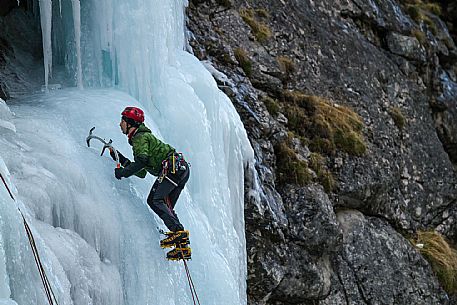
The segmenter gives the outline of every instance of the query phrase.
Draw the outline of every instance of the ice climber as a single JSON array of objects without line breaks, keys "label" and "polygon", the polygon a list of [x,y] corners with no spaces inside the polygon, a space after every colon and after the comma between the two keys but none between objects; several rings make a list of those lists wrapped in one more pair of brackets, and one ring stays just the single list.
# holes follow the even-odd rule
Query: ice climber
[{"label": "ice climber", "polygon": [[[140,109],[136,107],[126,107],[121,115],[120,127],[122,131],[128,138],[128,142],[132,146],[134,159],[133,163],[119,152],[118,153],[121,168],[115,168],[115,177],[118,179],[125,178],[135,175],[143,179],[148,172],[157,177],[146,200],[149,206],[163,221],[170,231],[166,233],[166,238],[161,240],[160,244],[162,248],[176,247],[167,253],[167,258],[171,260],[186,259],[190,258],[191,252],[189,246],[189,232],[185,230],[174,210],[177,201],[180,194],[189,178],[190,173],[189,165],[184,159],[182,153],[178,153],[172,146],[161,141],[152,134],[150,129],[145,126],[144,121],[144,112]],[[113,158],[115,158],[114,150],[109,152]]]}]

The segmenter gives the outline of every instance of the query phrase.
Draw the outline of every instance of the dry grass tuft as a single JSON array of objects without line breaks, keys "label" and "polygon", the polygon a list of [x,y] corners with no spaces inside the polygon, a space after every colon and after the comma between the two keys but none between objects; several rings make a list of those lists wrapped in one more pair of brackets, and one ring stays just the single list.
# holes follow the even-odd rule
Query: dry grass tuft
[{"label": "dry grass tuft", "polygon": [[417,29],[414,29],[411,33],[420,43],[420,44],[424,46],[426,44],[427,40],[426,34],[423,32]]},{"label": "dry grass tuft", "polygon": [[311,169],[316,173],[319,183],[323,186],[325,191],[328,193],[332,192],[336,188],[336,183],[332,173],[328,169],[326,165],[326,161],[324,157],[317,153],[311,153],[308,164]]},{"label": "dry grass tuft", "polygon": [[431,13],[438,16],[442,15],[442,9],[440,4],[434,1],[420,0],[403,0],[402,2],[405,4],[407,12],[413,20],[419,23],[422,22],[426,24],[432,33],[436,35],[438,30],[436,25],[434,21],[427,15]]},{"label": "dry grass tuft", "polygon": [[401,110],[399,107],[391,107],[388,111],[394,122],[397,127],[401,130],[405,127],[406,123],[406,119]]},{"label": "dry grass tuft", "polygon": [[247,53],[244,49],[240,48],[236,48],[234,51],[234,55],[238,62],[239,62],[240,66],[245,73],[249,78],[252,74],[252,63]]},{"label": "dry grass tuft", "polygon": [[277,178],[280,183],[290,183],[302,186],[309,184],[312,180],[312,176],[310,170],[309,172],[307,161],[299,160],[292,146],[291,140],[292,136],[289,134],[289,138],[285,141],[274,147],[276,158],[277,174]]},{"label": "dry grass tuft", "polygon": [[291,79],[293,74],[296,70],[295,64],[294,64],[293,60],[286,56],[279,56],[277,59],[278,64],[282,73],[283,82],[287,82]]},{"label": "dry grass tuft", "polygon": [[274,99],[268,96],[264,96],[261,100],[262,100],[266,107],[268,111],[271,115],[276,116],[279,114],[280,110],[280,106],[278,102]]},{"label": "dry grass tuft", "polygon": [[322,153],[333,153],[338,149],[353,155],[359,156],[364,154],[366,150],[366,146],[362,134],[362,130],[364,125],[362,120],[354,111],[347,107],[333,104],[329,101],[321,97],[315,96],[311,96],[295,91],[285,91],[283,94],[283,102],[288,105],[284,109],[285,114],[288,119],[288,126],[298,134],[310,139],[310,147],[312,151]]},{"label": "dry grass tuft", "polygon": [[256,38],[260,43],[263,43],[267,41],[272,35],[270,28],[264,23],[260,21],[256,18],[256,11],[252,9],[246,8],[240,10],[240,15],[244,21],[248,24],[251,29],[252,32]]},{"label": "dry grass tuft", "polygon": [[450,294],[457,292],[457,251],[451,247],[443,237],[442,235],[434,231],[429,231],[421,232],[421,231],[417,233],[417,238],[412,242],[416,245],[421,244],[424,246],[418,248],[420,252],[429,262],[444,288]]}]

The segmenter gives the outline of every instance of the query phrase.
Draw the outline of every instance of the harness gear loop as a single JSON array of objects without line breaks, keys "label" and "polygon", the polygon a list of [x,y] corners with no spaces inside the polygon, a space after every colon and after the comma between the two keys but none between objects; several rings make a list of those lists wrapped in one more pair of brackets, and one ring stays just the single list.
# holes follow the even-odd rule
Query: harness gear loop
[{"label": "harness gear loop", "polygon": [[[54,305],[54,304],[58,305],[57,299],[53,291],[49,281],[46,274],[45,270],[41,262],[34,238],[31,230],[21,210],[17,207],[23,219],[23,222],[26,232],[34,257],[35,262],[37,266],[39,274],[43,284],[46,296],[50,305]],[[0,172],[0,177],[9,194],[13,201],[17,202],[16,201],[2,174]]]},{"label": "harness gear loop", "polygon": [[176,187],[178,186],[178,184],[172,180],[172,179],[167,176],[164,176],[165,180],[166,179]]},{"label": "harness gear loop", "polygon": [[185,160],[182,153],[180,152],[171,152],[167,157],[167,158],[162,161],[162,172],[159,178],[159,182],[161,183],[164,179],[166,179],[171,182],[174,186],[178,186],[171,178],[167,176],[170,171],[173,174],[175,174],[181,170],[186,170],[187,166],[189,166],[189,165]]}]

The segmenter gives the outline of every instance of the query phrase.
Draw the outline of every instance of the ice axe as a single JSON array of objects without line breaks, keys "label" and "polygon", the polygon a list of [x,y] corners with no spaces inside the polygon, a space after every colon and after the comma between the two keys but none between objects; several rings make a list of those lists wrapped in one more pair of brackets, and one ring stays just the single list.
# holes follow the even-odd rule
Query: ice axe
[{"label": "ice axe", "polygon": [[87,146],[90,147],[90,140],[95,139],[96,139],[102,142],[104,145],[101,152],[101,157],[107,147],[110,151],[113,151],[115,156],[116,166],[117,168],[121,168],[120,167],[119,157],[117,151],[112,145],[112,141],[111,138],[107,143],[106,140],[102,138],[92,134],[95,128],[96,127],[94,127],[90,129],[88,137],[86,139]]}]

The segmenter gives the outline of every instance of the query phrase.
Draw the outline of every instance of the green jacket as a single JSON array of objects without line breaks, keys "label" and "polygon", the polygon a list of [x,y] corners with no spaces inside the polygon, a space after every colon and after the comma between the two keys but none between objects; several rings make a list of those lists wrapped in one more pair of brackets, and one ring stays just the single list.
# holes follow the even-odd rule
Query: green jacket
[{"label": "green jacket", "polygon": [[[150,129],[143,124],[141,124],[128,143],[132,146],[134,159],[135,162],[131,164],[124,169],[128,171],[129,166],[136,171],[131,173],[141,178],[144,178],[148,172],[154,176],[158,176],[162,168],[162,161],[166,159],[169,155],[176,150],[173,147],[159,140],[152,134]],[[132,166],[136,163],[137,166]],[[141,163],[142,166],[138,167]]]}]

